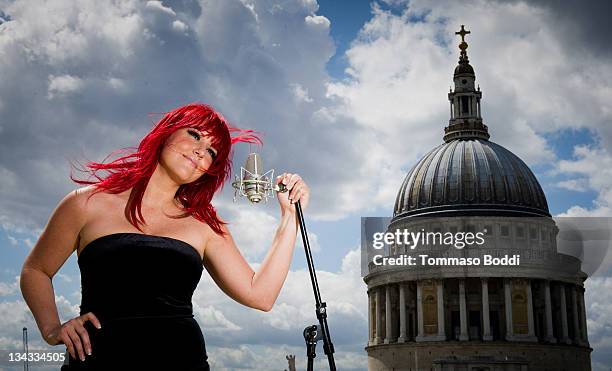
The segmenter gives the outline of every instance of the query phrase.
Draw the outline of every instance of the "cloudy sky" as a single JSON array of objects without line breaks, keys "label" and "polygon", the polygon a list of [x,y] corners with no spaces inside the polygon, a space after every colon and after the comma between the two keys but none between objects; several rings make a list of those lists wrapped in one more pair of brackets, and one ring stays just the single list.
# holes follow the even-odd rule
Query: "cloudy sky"
[{"label": "cloudy sky", "polygon": [[[424,153],[440,143],[448,117],[447,94],[458,55],[456,31],[462,23],[470,29],[468,53],[483,94],[482,113],[493,140],[514,152],[530,165],[543,186],[553,215],[610,215],[612,197],[612,63],[610,4],[604,1],[370,1],[307,0],[127,1],[115,2],[52,0],[41,3],[0,0],[0,341],[0,350],[20,346],[22,326],[30,328],[31,349],[45,347],[17,287],[21,264],[60,198],[77,186],[69,180],[69,161],[101,160],[113,150],[136,145],[162,112],[196,100],[212,104],[236,125],[265,133],[261,152],[268,167],[300,173],[312,186],[312,200],[307,215],[323,299],[329,301],[330,323],[340,369],[366,369],[367,297],[359,272],[359,217],[391,215],[396,192],[408,170]],[[302,329],[316,321],[302,249],[297,249],[288,280],[272,313],[260,313],[230,301],[205,273],[194,296],[195,315],[202,326],[214,369],[245,367],[260,370],[286,368],[285,354],[298,354],[298,368],[304,368]],[[247,259],[256,267],[265,254],[278,218],[276,203],[256,207],[233,203],[229,186],[215,201]],[[607,370],[612,364],[612,299],[600,294],[612,290],[612,278],[603,276],[587,281],[587,306],[594,370]],[[79,272],[72,256],[54,279],[57,303],[64,321],[77,314],[80,301]],[[236,148],[235,164],[240,164],[249,147]]]}]

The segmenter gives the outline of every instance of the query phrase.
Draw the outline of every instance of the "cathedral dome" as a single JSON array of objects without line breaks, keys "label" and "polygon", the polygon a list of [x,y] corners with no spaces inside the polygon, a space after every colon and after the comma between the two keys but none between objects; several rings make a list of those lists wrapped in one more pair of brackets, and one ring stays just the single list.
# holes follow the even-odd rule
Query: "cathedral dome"
[{"label": "cathedral dome", "polygon": [[535,176],[522,160],[504,147],[489,141],[488,127],[483,122],[480,105],[482,96],[480,89],[475,87],[475,76],[473,67],[469,63],[467,52],[468,46],[464,39],[465,35],[471,33],[462,26],[460,31],[455,33],[462,37],[462,41],[459,45],[460,57],[454,76],[455,90],[451,89],[448,95],[450,106],[450,119],[443,136],[445,143],[433,149],[415,165],[406,177],[398,193],[394,209],[394,219],[419,215],[438,216],[465,215],[550,216],[545,195]]},{"label": "cathedral dome", "polygon": [[474,75],[475,73],[473,67],[468,63],[463,63],[461,64],[460,64],[455,68],[454,75],[469,74]]},{"label": "cathedral dome", "polygon": [[545,195],[535,176],[522,160],[504,147],[484,139],[475,138],[449,141],[433,149],[418,162],[407,175],[397,195],[394,211],[394,217],[425,215],[432,215],[466,213],[475,213],[479,215],[490,213],[497,215],[503,213],[511,215],[539,215],[550,216]]}]

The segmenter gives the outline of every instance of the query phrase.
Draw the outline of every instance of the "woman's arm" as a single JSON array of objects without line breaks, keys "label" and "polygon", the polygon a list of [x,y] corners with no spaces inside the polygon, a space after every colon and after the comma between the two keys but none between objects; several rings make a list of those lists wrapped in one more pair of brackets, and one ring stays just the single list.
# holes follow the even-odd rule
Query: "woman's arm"
[{"label": "woman's arm", "polygon": [[281,181],[288,186],[289,192],[277,194],[281,208],[281,218],[271,246],[258,271],[254,272],[240,253],[228,229],[224,227],[225,237],[212,233],[204,252],[204,265],[219,287],[227,294],[241,304],[264,311],[271,310],[279,294],[288,273],[295,245],[298,225],[294,202],[300,200],[303,209],[308,204],[309,192],[308,187],[298,175],[287,174],[277,179],[277,183]]},{"label": "woman's arm", "polygon": [[74,191],[69,194],[59,203],[34,247],[26,258],[21,271],[20,284],[23,297],[33,314],[42,336],[51,345],[58,340],[48,338],[49,334],[53,328],[61,325],[55,301],[52,278],[76,248],[80,230],[84,222],[84,208],[82,198],[78,191]]}]

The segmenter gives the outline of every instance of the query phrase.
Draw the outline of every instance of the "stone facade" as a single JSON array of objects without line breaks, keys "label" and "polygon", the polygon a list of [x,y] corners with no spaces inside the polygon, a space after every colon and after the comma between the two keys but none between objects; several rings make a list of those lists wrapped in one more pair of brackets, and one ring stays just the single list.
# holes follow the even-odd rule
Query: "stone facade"
[{"label": "stone facade", "polygon": [[462,249],[441,245],[430,245],[419,247],[412,252],[404,246],[391,246],[388,256],[392,257],[404,254],[426,254],[432,257],[472,256],[477,257],[487,253],[497,256],[521,255],[520,265],[508,267],[490,266],[376,266],[370,263],[368,276],[363,277],[368,286],[369,319],[368,364],[369,370],[452,370],[525,370],[590,371],[590,351],[587,334],[583,283],[587,276],[580,269],[580,261],[574,257],[558,253],[556,245],[557,228],[551,217],[523,218],[507,217],[451,216],[438,218],[406,218],[392,222],[388,231],[396,230],[449,232],[461,230],[486,231],[484,244],[480,247],[466,247]]},{"label": "stone facade", "polygon": [[590,351],[586,348],[557,345],[548,345],[517,343],[509,343],[497,341],[485,342],[480,341],[460,342],[447,342],[441,342],[396,344],[386,345],[373,345],[366,348],[368,352],[368,371],[385,371],[389,370],[406,371],[502,371],[575,371],[589,369],[584,366],[590,363]]}]

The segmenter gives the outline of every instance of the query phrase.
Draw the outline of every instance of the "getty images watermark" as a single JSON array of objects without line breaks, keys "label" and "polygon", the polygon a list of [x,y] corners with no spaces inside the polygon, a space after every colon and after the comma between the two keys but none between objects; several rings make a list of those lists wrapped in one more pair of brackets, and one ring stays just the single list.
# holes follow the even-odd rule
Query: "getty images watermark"
[{"label": "getty images watermark", "polygon": [[382,253],[373,255],[372,262],[375,266],[386,265],[400,265],[413,266],[420,265],[463,266],[520,265],[520,254],[515,254],[511,256],[497,257],[485,253],[481,257],[433,257],[425,253],[413,255],[409,254],[402,254],[391,256],[382,255],[383,249],[387,246],[392,246],[399,250],[415,250],[420,246],[424,247],[433,246],[446,246],[461,250],[466,247],[485,245],[486,228],[479,232],[448,231],[444,232],[427,231],[423,227],[418,231],[411,231],[407,229],[397,229],[393,232],[375,232],[372,236],[372,248]]},{"label": "getty images watermark", "polygon": [[382,217],[364,217],[361,221],[361,260],[362,276],[386,270],[409,270],[417,273],[446,272],[467,272],[473,270],[511,274],[545,267],[561,273],[567,271],[568,277],[573,269],[581,270],[590,276],[601,267],[607,273],[612,273],[612,256],[608,256],[612,218],[527,217],[461,216],[457,217],[418,217],[400,220]]}]

